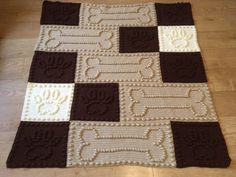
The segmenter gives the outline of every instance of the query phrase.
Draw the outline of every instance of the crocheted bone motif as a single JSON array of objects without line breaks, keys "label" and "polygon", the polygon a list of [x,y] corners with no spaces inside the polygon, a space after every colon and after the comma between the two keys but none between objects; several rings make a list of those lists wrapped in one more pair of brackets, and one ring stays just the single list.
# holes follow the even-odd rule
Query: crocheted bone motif
[{"label": "crocheted bone motif", "polygon": [[[195,116],[199,117],[204,116],[206,115],[208,111],[206,106],[203,102],[205,98],[204,93],[200,90],[189,89],[187,93],[187,95],[151,95],[145,94],[144,90],[142,89],[131,89],[129,93],[132,100],[132,102],[130,106],[130,112],[135,116],[144,116],[150,108],[151,109],[190,109]],[[178,99],[176,101],[172,100],[174,99]]]},{"label": "crocheted bone motif", "polygon": [[[122,63],[113,62],[109,63],[102,63],[100,59],[98,58],[87,58],[86,62],[87,66],[87,68],[85,71],[85,75],[89,78],[94,79],[98,77],[99,77],[100,74],[121,74],[125,73],[130,74],[138,74],[141,78],[148,79],[146,78],[151,78],[154,76],[154,72],[152,68],[153,63],[153,59],[151,58],[140,58],[138,62],[136,63],[130,63],[132,62],[126,63],[128,62]],[[134,66],[139,66],[137,67],[129,67],[133,65]]]},{"label": "crocheted bone motif", "polygon": [[90,23],[94,23],[96,24],[101,22],[102,21],[109,21],[124,20],[133,21],[137,21],[141,23],[149,23],[151,20],[150,14],[150,9],[147,7],[140,7],[138,8],[134,11],[133,9],[120,11],[115,11],[111,12],[103,11],[101,8],[97,7],[91,7],[89,10],[89,14],[88,19]]},{"label": "crocheted bone motif", "polygon": [[[136,152],[141,153],[148,158],[150,162],[163,162],[167,157],[162,143],[164,139],[164,132],[160,129],[151,129],[149,128],[144,131],[143,136],[115,135],[101,136],[98,129],[93,128],[85,128],[80,131],[81,144],[80,149],[80,160],[85,161],[92,161],[101,153],[128,152],[126,151],[132,152]],[[133,143],[132,139],[135,139],[135,144]]]},{"label": "crocheted bone motif", "polygon": [[109,49],[112,47],[112,43],[111,38],[113,37],[113,33],[110,31],[101,31],[97,34],[63,34],[63,31],[59,29],[51,29],[48,31],[48,35],[49,39],[45,42],[45,45],[49,48],[56,48],[60,46],[61,45],[70,44],[74,45],[72,44],[95,45],[100,45],[98,46],[102,49]]}]

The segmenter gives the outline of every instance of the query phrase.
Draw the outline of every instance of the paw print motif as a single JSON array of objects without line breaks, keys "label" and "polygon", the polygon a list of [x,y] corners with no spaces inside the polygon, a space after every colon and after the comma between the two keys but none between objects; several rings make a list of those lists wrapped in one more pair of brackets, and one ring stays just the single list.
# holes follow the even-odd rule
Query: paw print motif
[{"label": "paw print motif", "polygon": [[65,70],[70,67],[72,63],[70,61],[66,60],[64,58],[52,57],[48,58],[50,59],[45,60],[41,60],[39,63],[40,68],[44,69],[44,74],[49,78],[60,78],[65,74]]},{"label": "paw print motif", "polygon": [[40,129],[38,130],[36,130],[34,134],[28,137],[28,136],[23,139],[25,143],[27,148],[26,153],[26,157],[30,160],[45,160],[49,158],[53,155],[53,147],[57,146],[60,142],[61,140],[60,138],[55,136],[53,131],[51,130],[47,130],[47,131]]},{"label": "paw print motif", "polygon": [[185,30],[181,29],[174,29],[169,33],[171,34],[165,34],[165,35],[169,40],[171,44],[172,45],[176,48],[185,48],[189,46],[189,43],[193,36],[192,34],[187,34]]},{"label": "paw print motif", "polygon": [[113,97],[109,95],[104,91],[100,90],[89,90],[85,96],[82,96],[83,101],[86,105],[87,113],[91,115],[102,115],[106,113],[108,111],[109,107],[109,103],[111,103],[113,99]]},{"label": "paw print motif", "polygon": [[49,90],[45,90],[42,95],[38,95],[34,97],[35,101],[37,105],[37,110],[40,115],[54,115],[58,113],[62,104],[68,99],[68,96],[62,96],[59,90],[52,90],[54,91]]}]

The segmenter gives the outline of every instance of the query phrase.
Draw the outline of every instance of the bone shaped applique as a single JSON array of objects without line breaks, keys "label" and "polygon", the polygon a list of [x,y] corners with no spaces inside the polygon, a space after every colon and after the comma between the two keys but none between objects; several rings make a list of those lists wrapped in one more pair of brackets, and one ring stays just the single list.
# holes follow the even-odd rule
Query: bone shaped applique
[{"label": "bone shaped applique", "polygon": [[203,103],[205,97],[204,93],[200,90],[189,89],[187,93],[187,95],[149,95],[145,93],[143,89],[130,89],[129,91],[129,95],[131,100],[131,104],[129,105],[129,109],[132,115],[138,117],[144,116],[144,115],[148,113],[148,111],[152,109],[156,110],[161,109],[190,109],[195,116],[198,117],[206,116],[208,112],[207,106]]},{"label": "bone shaped applique", "polygon": [[[151,162],[163,162],[167,158],[166,151],[163,145],[163,142],[165,138],[164,133],[161,129],[153,129],[149,128],[144,131],[143,136],[131,136],[127,134],[126,136],[122,135],[115,135],[101,136],[96,128],[90,127],[92,128],[85,128],[81,129],[79,135],[81,143],[79,149],[79,156],[81,161],[94,161],[99,154],[103,153],[108,154],[106,153],[125,152],[137,152],[142,154]],[[135,143],[131,140],[135,139]]]},{"label": "bone shaped applique", "polygon": [[137,63],[131,62],[112,62],[108,63],[102,62],[100,58],[87,58],[86,61],[87,68],[85,70],[85,76],[89,78],[90,79],[94,79],[98,78],[101,74],[130,74],[137,75],[143,79],[149,79],[153,77],[154,76],[154,72],[152,67],[153,65],[153,58],[140,58]]},{"label": "bone shaped applique", "polygon": [[134,11],[133,9],[129,10],[123,10],[125,9],[118,11],[110,12],[100,9],[102,8],[96,7],[92,7],[88,10],[89,12],[88,21],[91,23],[97,24],[102,22],[103,21],[113,21],[113,23],[116,23],[117,20],[127,21],[125,20],[132,21],[137,21],[143,24],[151,22],[150,11],[149,7],[140,7],[138,8]]},{"label": "bone shaped applique", "polygon": [[83,45],[97,45],[102,49],[107,50],[113,47],[112,39],[113,37],[113,32],[109,31],[101,31],[97,34],[93,35],[94,34],[85,34],[82,32],[78,34],[63,34],[63,30],[57,29],[50,29],[48,32],[48,40],[45,42],[45,46],[48,48],[56,48],[62,45],[70,44],[73,45],[73,44],[76,45],[82,44]]}]

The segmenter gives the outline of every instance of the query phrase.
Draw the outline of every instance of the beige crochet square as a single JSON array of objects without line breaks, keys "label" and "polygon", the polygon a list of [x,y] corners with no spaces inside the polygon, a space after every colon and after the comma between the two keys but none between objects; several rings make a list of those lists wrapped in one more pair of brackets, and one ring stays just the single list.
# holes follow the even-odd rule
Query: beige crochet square
[{"label": "beige crochet square", "polygon": [[158,26],[158,34],[159,40],[160,52],[199,52],[200,50],[197,40],[197,34],[195,26],[191,25],[187,26]]},{"label": "beige crochet square", "polygon": [[74,84],[60,84],[28,83],[27,88],[24,105],[21,118],[21,121],[33,121],[52,122],[69,121],[70,119],[70,115],[72,102],[74,91]]}]

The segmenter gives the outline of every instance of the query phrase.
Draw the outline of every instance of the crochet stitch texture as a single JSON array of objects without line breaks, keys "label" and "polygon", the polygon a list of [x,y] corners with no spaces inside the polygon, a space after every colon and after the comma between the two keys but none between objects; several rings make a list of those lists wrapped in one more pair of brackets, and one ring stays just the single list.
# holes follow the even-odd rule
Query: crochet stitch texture
[{"label": "crochet stitch texture", "polygon": [[226,144],[219,125],[207,84],[207,79],[197,39],[197,34],[192,15],[191,3],[181,3],[169,4],[151,3],[120,5],[65,3],[44,1],[42,11],[40,32],[30,70],[21,121],[7,163],[7,168],[67,167],[80,166],[133,165],[169,167],[176,167],[180,168],[192,166],[207,167],[228,167],[230,163],[230,158],[228,154]]}]

